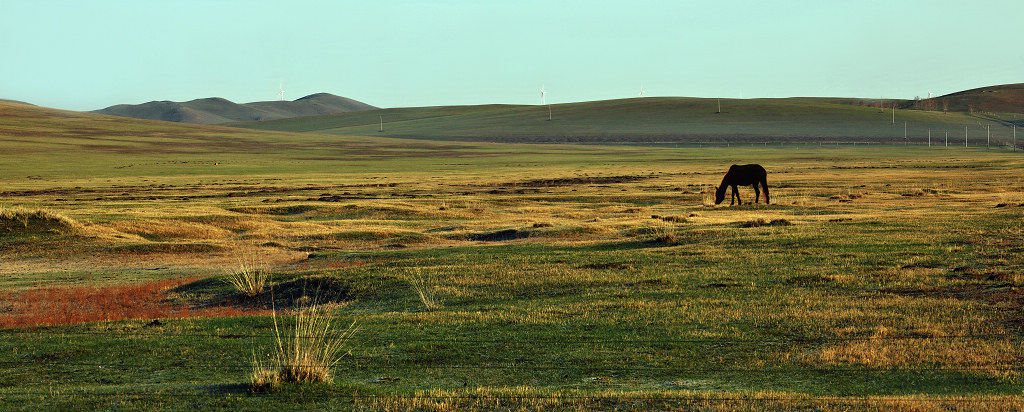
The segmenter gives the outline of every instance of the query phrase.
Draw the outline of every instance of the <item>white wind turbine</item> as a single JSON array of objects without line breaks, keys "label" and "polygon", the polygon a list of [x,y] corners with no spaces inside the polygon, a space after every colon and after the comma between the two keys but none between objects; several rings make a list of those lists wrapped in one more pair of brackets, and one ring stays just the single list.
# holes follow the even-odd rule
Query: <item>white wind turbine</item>
[{"label": "white wind turbine", "polygon": [[546,105],[546,93],[547,93],[543,85],[542,86],[540,89],[540,91],[542,99],[542,105]]},{"label": "white wind turbine", "polygon": [[639,97],[642,97],[641,98],[645,96],[645,91],[642,83],[641,82],[640,88]]},{"label": "white wind turbine", "polygon": [[283,81],[282,81],[280,82],[279,83],[279,95],[280,101],[284,101],[284,95],[285,91],[283,89]]}]

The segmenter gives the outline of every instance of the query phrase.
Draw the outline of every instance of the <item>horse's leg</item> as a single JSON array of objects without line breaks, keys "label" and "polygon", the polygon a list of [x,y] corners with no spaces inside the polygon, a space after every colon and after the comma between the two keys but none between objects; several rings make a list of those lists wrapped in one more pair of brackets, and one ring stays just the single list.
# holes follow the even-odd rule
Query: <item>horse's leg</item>
[{"label": "horse's leg", "polygon": [[732,193],[736,201],[739,205],[742,205],[742,201],[739,193],[737,185],[733,184],[731,187],[732,189]]},{"label": "horse's leg", "polygon": [[755,183],[751,186],[753,186],[755,193],[755,204],[759,203],[760,192],[758,184],[759,183],[755,181]]},{"label": "horse's leg", "polygon": [[764,193],[766,200],[766,204],[770,204],[769,197],[769,192],[768,185],[766,179],[765,179],[761,181],[761,183]]}]

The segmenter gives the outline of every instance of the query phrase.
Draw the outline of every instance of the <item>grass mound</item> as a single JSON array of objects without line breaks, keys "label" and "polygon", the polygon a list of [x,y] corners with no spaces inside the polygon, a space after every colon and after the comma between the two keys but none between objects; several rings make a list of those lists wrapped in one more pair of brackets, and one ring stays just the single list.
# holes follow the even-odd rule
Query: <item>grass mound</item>
[{"label": "grass mound", "polygon": [[[343,279],[329,275],[306,275],[295,277],[286,273],[273,272],[268,268],[263,268],[267,276],[267,280],[260,293],[252,297],[248,292],[239,290],[229,283],[229,275],[207,278],[176,287],[170,292],[187,297],[197,308],[220,307],[236,307],[251,310],[263,310],[292,311],[308,305],[316,298],[316,302],[322,307],[340,308],[362,299],[379,299],[379,279],[369,282],[364,280]],[[394,279],[388,286],[387,290],[395,290],[406,285]]]},{"label": "grass mound", "polygon": [[300,308],[311,301],[311,296],[317,296],[317,302],[322,305],[345,302],[354,299],[352,286],[345,280],[329,276],[307,276],[281,282],[273,286],[274,304],[279,308]]},{"label": "grass mound", "polygon": [[12,234],[16,235],[33,234],[65,234],[72,233],[79,225],[76,221],[57,213],[39,209],[3,208],[0,211],[0,234]]}]

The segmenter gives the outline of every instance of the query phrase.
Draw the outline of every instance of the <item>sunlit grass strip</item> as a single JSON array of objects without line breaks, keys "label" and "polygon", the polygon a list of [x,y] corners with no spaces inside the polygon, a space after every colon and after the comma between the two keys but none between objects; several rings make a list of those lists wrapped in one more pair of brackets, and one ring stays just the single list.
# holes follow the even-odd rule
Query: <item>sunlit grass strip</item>
[{"label": "sunlit grass strip", "polygon": [[907,411],[952,410],[991,411],[1018,410],[1024,405],[1024,399],[1019,396],[937,396],[921,395],[899,396],[817,396],[784,391],[746,392],[719,391],[708,392],[679,389],[647,391],[613,390],[597,392],[583,391],[543,391],[528,387],[494,388],[480,388],[458,391],[440,389],[421,391],[405,396],[365,396],[364,407],[374,410],[422,410],[445,411],[478,410],[649,410],[755,411],[772,410],[809,410],[832,411],[867,410]]},{"label": "sunlit grass strip", "polygon": [[272,390],[281,383],[290,382],[332,382],[331,368],[346,354],[342,352],[346,343],[356,331],[354,322],[342,331],[334,327],[332,317],[328,316],[320,306],[315,304],[298,308],[293,316],[294,324],[290,333],[282,334],[276,311],[273,315],[276,341],[275,352],[267,365],[254,356],[254,369],[251,376],[250,383],[253,391],[263,391]]}]

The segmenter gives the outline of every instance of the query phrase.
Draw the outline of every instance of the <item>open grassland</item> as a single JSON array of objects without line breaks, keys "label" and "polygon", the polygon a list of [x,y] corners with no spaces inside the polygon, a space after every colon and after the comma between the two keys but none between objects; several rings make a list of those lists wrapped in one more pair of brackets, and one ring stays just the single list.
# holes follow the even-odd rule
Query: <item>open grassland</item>
[{"label": "open grassland", "polygon": [[[1024,156],[1005,150],[885,147],[687,148],[491,145],[254,132],[123,120],[123,135],[111,131],[122,119],[70,114],[60,122],[45,121],[52,113],[10,105],[0,129],[0,188],[0,369],[0,402],[4,409],[119,409],[123,408],[256,409],[666,409],[761,410],[765,409],[1008,410],[1024,408],[1021,340],[1024,228]],[[335,325],[357,325],[329,382],[283,385],[254,393],[248,384],[255,360],[265,362],[274,355],[277,325],[267,310],[285,313],[314,301],[331,314]],[[729,164],[761,162],[769,171],[772,205],[711,206],[707,198]],[[258,262],[270,272],[270,291],[250,298],[224,281],[241,262]],[[744,201],[752,201],[753,191],[741,188]]]}]

